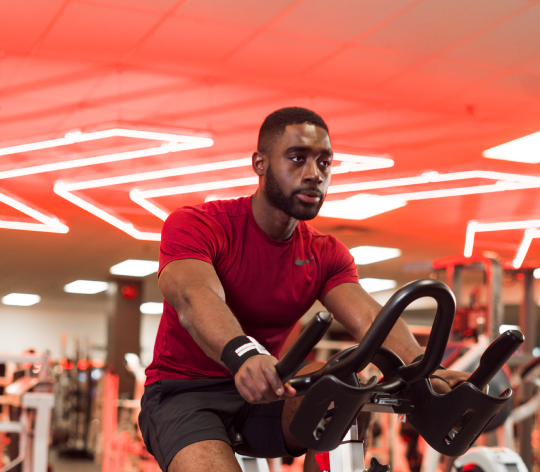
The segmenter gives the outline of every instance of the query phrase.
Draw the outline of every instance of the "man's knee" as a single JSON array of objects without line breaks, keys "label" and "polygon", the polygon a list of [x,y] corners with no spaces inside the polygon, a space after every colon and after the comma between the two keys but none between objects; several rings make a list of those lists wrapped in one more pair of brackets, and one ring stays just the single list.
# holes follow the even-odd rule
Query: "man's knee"
[{"label": "man's knee", "polygon": [[220,470],[234,472],[241,472],[241,469],[229,444],[219,440],[207,440],[191,444],[185,447],[178,452],[171,461],[166,472],[206,472],[209,470]]}]

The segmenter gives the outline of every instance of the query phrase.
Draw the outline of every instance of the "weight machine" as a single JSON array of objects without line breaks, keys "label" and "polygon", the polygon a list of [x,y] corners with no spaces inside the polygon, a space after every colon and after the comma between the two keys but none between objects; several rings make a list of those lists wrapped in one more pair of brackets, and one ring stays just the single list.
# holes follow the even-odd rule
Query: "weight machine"
[{"label": "weight machine", "polygon": [[[4,375],[2,379],[3,393],[0,397],[0,402],[2,406],[2,421],[0,421],[0,433],[8,433],[13,438],[18,438],[18,455],[14,458],[10,457],[10,462],[0,468],[0,472],[7,472],[22,463],[22,472],[47,472],[48,456],[50,438],[52,410],[54,406],[54,394],[50,391],[49,374],[49,355],[47,351],[41,356],[29,353],[17,355],[7,354],[0,354],[0,364],[4,364]],[[18,412],[18,419],[10,419],[7,409]]]}]

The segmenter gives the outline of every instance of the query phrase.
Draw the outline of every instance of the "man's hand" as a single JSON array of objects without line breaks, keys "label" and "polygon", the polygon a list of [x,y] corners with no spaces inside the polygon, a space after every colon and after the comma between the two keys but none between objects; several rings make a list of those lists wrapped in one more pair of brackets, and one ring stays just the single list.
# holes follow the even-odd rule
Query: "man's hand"
[{"label": "man's hand", "polygon": [[430,378],[431,383],[434,391],[439,394],[444,394],[450,392],[454,388],[464,382],[470,377],[470,373],[456,371],[446,370],[441,369],[434,372],[433,376],[439,377],[442,379],[434,378]]},{"label": "man's hand", "polygon": [[237,373],[235,377],[235,383],[238,390],[242,397],[248,402],[253,404],[266,403],[278,400],[283,396],[289,397],[293,397],[296,393],[295,389],[291,387],[289,383],[283,384],[276,371],[275,366],[279,361],[274,357],[267,355],[256,355],[246,360]]}]

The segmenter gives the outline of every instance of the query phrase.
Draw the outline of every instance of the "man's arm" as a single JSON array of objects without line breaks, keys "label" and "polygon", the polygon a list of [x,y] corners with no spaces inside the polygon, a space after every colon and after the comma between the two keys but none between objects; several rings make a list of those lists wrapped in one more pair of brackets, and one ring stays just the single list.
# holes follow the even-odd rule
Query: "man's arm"
[{"label": "man's arm", "polygon": [[[244,335],[240,324],[225,302],[225,292],[212,265],[202,261],[193,259],[185,259],[171,262],[162,271],[159,278],[159,287],[165,299],[178,313],[180,324],[185,328],[208,357],[222,365],[221,356],[224,347],[233,338]],[[273,356],[257,355],[246,360],[235,377],[236,386],[246,401],[253,403],[262,403],[275,400],[281,395],[293,396],[295,392],[288,384],[284,387],[274,367],[277,361]]]},{"label": "man's arm", "polygon": [[[335,318],[357,341],[361,341],[382,307],[357,283],[344,283],[333,288],[324,296],[323,305],[333,314]],[[404,321],[400,318],[394,326],[383,345],[396,353],[406,364],[410,364],[416,357],[424,353]],[[466,380],[470,374],[466,373],[444,370],[437,370],[436,375],[444,379],[444,382],[436,379],[432,380],[433,387],[439,393],[445,393]]]},{"label": "man's arm", "polygon": [[[323,302],[325,307],[331,312],[339,323],[359,342],[361,341],[382,307],[357,283],[344,283],[330,290],[326,295]],[[411,363],[415,358],[424,352],[417,342],[404,321],[400,318],[395,325],[383,345],[393,351],[407,364]]]}]

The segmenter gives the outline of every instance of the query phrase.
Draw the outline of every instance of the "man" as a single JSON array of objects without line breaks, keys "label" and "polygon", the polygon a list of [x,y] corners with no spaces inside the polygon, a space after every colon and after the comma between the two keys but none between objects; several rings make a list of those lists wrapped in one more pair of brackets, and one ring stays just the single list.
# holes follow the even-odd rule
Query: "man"
[{"label": "man", "polygon": [[[333,153],[327,126],[320,116],[307,109],[292,107],[278,110],[267,117],[260,130],[257,152],[253,153],[252,166],[259,179],[259,188],[252,197],[182,208],[172,213],[164,224],[160,252],[159,286],[165,300],[152,363],[147,369],[147,379],[140,418],[140,426],[148,449],[156,458],[164,472],[240,471],[233,450],[236,432],[240,432],[246,441],[235,449],[257,457],[274,457],[303,454],[307,450],[289,433],[288,426],[302,398],[290,398],[296,393],[289,384],[283,385],[275,371],[276,357],[296,322],[318,298],[356,340],[360,341],[381,308],[359,285],[356,264],[346,247],[331,235],[323,235],[304,222],[315,217],[323,203],[330,180]],[[408,364],[423,352],[401,319],[393,329],[385,344]],[[434,387],[445,392],[463,380],[465,374],[436,371],[443,380],[434,380]],[[313,452],[308,450],[304,471],[318,471]],[[304,366],[300,374],[321,369],[321,362]],[[366,429],[368,421],[364,418],[362,428]]]}]

